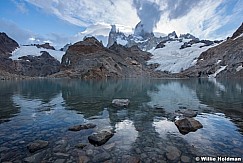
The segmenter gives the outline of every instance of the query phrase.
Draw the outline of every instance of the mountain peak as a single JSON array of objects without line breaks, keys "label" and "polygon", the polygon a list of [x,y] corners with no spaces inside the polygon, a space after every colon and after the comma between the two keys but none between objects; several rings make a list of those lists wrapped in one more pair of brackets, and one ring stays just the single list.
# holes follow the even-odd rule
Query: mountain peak
[{"label": "mountain peak", "polygon": [[144,27],[144,24],[140,21],[136,26],[134,32],[134,36],[140,36],[145,39],[150,36],[154,36],[153,35],[152,31],[151,33],[146,31]]},{"label": "mountain peak", "polygon": [[18,46],[19,47],[18,43],[16,41],[9,37],[8,36],[6,33],[2,32],[0,32],[0,55],[7,56],[9,56],[11,52],[15,50]]},{"label": "mountain peak", "polygon": [[239,36],[243,34],[243,21],[241,25],[235,32],[234,32],[231,38],[234,39]]}]

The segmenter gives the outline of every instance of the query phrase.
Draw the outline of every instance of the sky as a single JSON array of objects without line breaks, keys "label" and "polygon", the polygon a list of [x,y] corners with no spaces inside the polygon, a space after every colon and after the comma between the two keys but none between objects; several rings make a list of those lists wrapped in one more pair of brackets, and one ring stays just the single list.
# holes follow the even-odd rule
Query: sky
[{"label": "sky", "polygon": [[[55,45],[64,45],[75,40],[76,41],[88,31],[93,27],[97,28],[101,28],[105,27],[109,29],[111,24],[121,25],[121,30],[130,31],[141,21],[148,32],[158,32],[167,34],[173,31],[177,31],[177,34],[190,33],[201,39],[224,39],[229,36],[241,25],[243,16],[243,0],[0,0],[0,32],[5,32],[19,43],[22,44],[49,42]],[[105,30],[107,35],[108,30]]]}]

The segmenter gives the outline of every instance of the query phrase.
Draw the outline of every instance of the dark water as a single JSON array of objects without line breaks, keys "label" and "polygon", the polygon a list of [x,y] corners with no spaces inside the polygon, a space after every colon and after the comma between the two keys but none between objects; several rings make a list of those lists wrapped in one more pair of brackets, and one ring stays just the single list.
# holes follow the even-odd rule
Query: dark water
[{"label": "dark water", "polygon": [[[0,162],[8,161],[17,162],[51,162],[62,163],[87,161],[92,162],[102,162],[106,161],[115,162],[134,162],[139,159],[143,162],[173,162],[169,155],[172,154],[175,158],[174,162],[195,162],[196,156],[229,157],[243,157],[243,80],[224,80],[220,81],[212,80],[146,80],[142,80],[92,81],[66,80],[37,80],[15,81],[0,81]],[[180,133],[174,123],[176,110],[186,108],[196,110],[200,113],[194,118],[202,123],[203,128],[185,135]],[[113,129],[115,134],[105,145],[98,147],[89,144],[87,137],[94,132],[103,129]],[[48,147],[33,154],[29,153],[26,147],[28,143],[39,139],[49,141]],[[67,131],[70,126],[86,123],[87,122],[94,123],[98,126],[94,129],[83,130],[78,132]],[[128,108],[115,108],[110,105],[113,98],[128,98],[131,102]],[[88,144],[83,150],[74,147],[80,143]]]}]

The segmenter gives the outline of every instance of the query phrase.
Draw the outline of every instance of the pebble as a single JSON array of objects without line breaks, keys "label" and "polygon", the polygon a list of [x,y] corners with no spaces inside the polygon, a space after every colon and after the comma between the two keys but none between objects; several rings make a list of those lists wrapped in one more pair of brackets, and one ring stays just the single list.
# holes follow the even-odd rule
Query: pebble
[{"label": "pebble", "polygon": [[85,156],[79,156],[79,162],[77,163],[86,163],[90,161],[89,157]]},{"label": "pebble", "polygon": [[186,156],[182,155],[184,156],[181,156],[181,161],[187,163],[191,162],[191,161],[190,157]]},{"label": "pebble", "polygon": [[57,159],[57,161],[56,159],[54,163],[63,163],[67,160],[63,159]]}]

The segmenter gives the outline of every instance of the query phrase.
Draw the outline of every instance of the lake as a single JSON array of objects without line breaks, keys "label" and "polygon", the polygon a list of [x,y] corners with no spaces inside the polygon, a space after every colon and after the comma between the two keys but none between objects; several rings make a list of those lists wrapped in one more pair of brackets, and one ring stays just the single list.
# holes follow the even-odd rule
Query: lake
[{"label": "lake", "polygon": [[[0,81],[0,162],[8,161],[15,162],[53,162],[57,163],[86,162],[139,162],[179,162],[195,162],[205,155],[211,159],[221,157],[229,157],[234,158],[243,156],[243,80],[189,79],[171,80],[173,79],[156,80],[148,79],[93,81],[86,81],[62,79],[38,79],[34,80],[8,81]],[[191,109],[198,112],[195,119],[202,123],[202,128],[184,135],[180,133],[174,122],[180,116],[174,112],[185,109]],[[115,135],[103,145],[96,147],[89,143],[88,136],[103,129],[112,129]],[[33,153],[28,152],[27,145],[36,140],[44,140],[49,142],[48,146]],[[98,125],[94,128],[75,132],[67,131],[69,127],[87,123],[92,123]],[[130,106],[118,108],[112,106],[111,101],[116,98],[126,98],[130,100]],[[75,147],[81,143],[87,145],[82,149]]]}]

